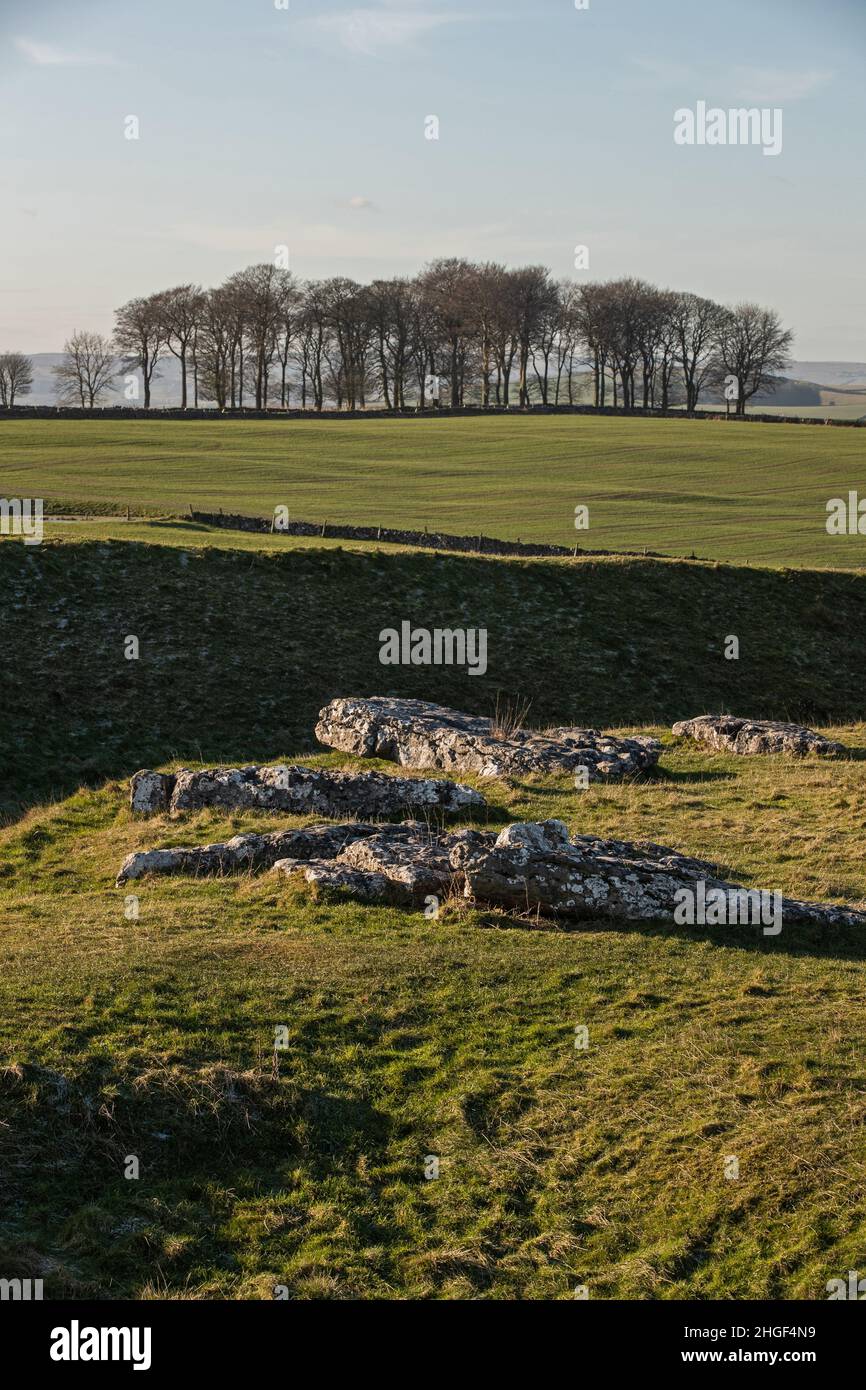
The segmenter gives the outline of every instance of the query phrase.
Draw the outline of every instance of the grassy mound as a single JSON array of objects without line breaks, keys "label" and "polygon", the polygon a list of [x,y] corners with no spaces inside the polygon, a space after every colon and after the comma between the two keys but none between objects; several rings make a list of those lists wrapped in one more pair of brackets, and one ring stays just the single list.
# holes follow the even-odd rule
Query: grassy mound
[{"label": "grassy mound", "polygon": [[[134,848],[211,840],[278,822],[256,815],[133,822],[119,782],[35,810],[0,834],[0,1124],[0,1165],[5,1173],[0,1248],[6,1273],[45,1278],[47,1296],[270,1298],[279,1283],[295,1298],[567,1298],[584,1282],[593,1298],[823,1298],[826,1281],[858,1266],[866,1233],[864,941],[854,932],[787,931],[768,939],[747,928],[557,931],[449,904],[437,922],[411,912],[319,898],[271,875],[209,880],[143,880],[134,921],[112,879],[123,856]],[[650,838],[714,858],[746,884],[853,901],[866,897],[866,836],[861,812],[866,763],[715,757],[667,739],[664,778],[575,794],[564,780],[487,786],[495,817],[562,816],[574,830]],[[866,754],[863,726],[831,731]],[[575,1025],[589,1027],[589,1051],[574,1050]],[[288,1027],[289,1049],[274,1052],[275,1026]],[[124,1177],[130,1155],[139,1158],[139,1178]],[[439,1158],[439,1178],[426,1179],[430,1155]]]},{"label": "grassy mound", "polygon": [[[857,1267],[866,1234],[865,944],[856,930],[786,929],[775,939],[744,928],[561,931],[448,902],[440,918],[319,895],[271,875],[135,883],[138,916],[113,876],[130,850],[209,841],[299,820],[202,812],[184,821],[132,821],[124,779],[138,766],[301,757],[321,766],[361,766],[339,754],[312,753],[316,711],[335,694],[393,692],[490,714],[498,697],[531,702],[529,721],[639,726],[666,739],[660,772],[644,782],[574,791],[567,779],[486,784],[491,821],[559,816],[575,831],[654,840],[716,861],[727,876],[794,896],[856,902],[866,899],[866,738],[861,675],[851,634],[863,630],[866,576],[646,560],[504,560],[208,532],[185,524],[103,522],[51,527],[42,547],[0,543],[3,661],[0,671],[0,800],[11,822],[0,834],[0,1157],[6,1200],[0,1223],[0,1261],[7,1277],[43,1277],[47,1297],[269,1298],[280,1284],[295,1298],[569,1298],[580,1283],[596,1298],[822,1298],[827,1281]],[[720,756],[670,739],[674,718],[719,709],[809,719],[856,751],[834,763]],[[378,632],[405,619],[422,626],[486,626],[490,637],[488,674],[380,666]],[[740,660],[724,660],[725,637],[740,637]],[[589,1027],[589,1051],[574,1049],[576,1026]],[[123,657],[128,635],[139,637],[139,660]],[[274,1028],[288,1028],[288,1049],[274,1051]]]},{"label": "grassy mound", "polygon": [[[860,719],[864,712],[862,673],[852,638],[866,620],[866,577],[847,572],[778,571],[652,560],[506,560],[402,550],[216,536],[195,528],[141,524],[133,529],[150,543],[76,539],[82,528],[53,528],[64,537],[29,548],[16,541],[0,544],[0,636],[8,658],[0,668],[0,813],[168,759],[268,760],[313,747],[317,711],[334,696],[382,693],[429,699],[490,715],[499,697],[529,703],[530,724],[664,725],[709,710],[822,722]],[[455,667],[381,666],[379,632],[405,620],[424,627],[486,627],[489,669],[482,678]],[[723,657],[728,635],[740,638],[739,660]],[[139,659],[125,659],[125,638],[139,638]],[[105,537],[124,529],[101,524]]]}]

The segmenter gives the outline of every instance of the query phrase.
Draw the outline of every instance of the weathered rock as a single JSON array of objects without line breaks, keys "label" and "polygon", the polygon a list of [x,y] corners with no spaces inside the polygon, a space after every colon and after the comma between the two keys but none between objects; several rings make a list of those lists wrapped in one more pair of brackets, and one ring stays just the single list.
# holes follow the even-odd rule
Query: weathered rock
[{"label": "weathered rock", "polygon": [[509,907],[577,918],[613,917],[619,920],[650,920],[673,915],[676,890],[704,878],[714,887],[719,882],[715,865],[683,856],[670,849],[647,842],[635,844],[581,835],[570,841],[566,826],[557,820],[538,823],[520,823],[509,826],[498,837],[492,850],[468,856],[463,866],[466,896]]},{"label": "weathered rock", "polygon": [[291,856],[299,860],[336,857],[344,847],[355,839],[376,833],[380,827],[355,823],[345,823],[258,834],[252,833],[238,835],[226,842],[218,842],[198,847],[181,847],[132,853],[124,860],[117,877],[118,884],[150,874],[190,874],[198,876],[234,873],[238,871],[269,868],[278,860]]},{"label": "weathered rock", "polygon": [[[148,873],[212,874],[271,867],[288,875],[302,873],[308,882],[343,890],[365,901],[418,905],[430,894],[443,898],[453,894],[520,913],[534,912],[574,920],[653,921],[762,922],[773,936],[784,922],[866,926],[866,911],[791,899],[725,882],[714,864],[650,842],[633,843],[587,835],[570,838],[562,821],[513,823],[496,836],[491,832],[470,830],[436,833],[418,821],[392,825],[351,824],[315,826],[305,830],[238,836],[223,844],[151,851],[130,855],[119,870],[118,885]],[[677,918],[675,911],[682,908],[684,889],[693,907],[712,898],[723,899],[726,916]]]},{"label": "weathered rock", "polygon": [[389,880],[385,875],[352,869],[341,862],[317,860],[306,862],[286,858],[275,865],[275,869],[289,876],[300,871],[308,883],[343,892],[363,902],[392,904],[402,906],[411,906],[409,895],[404,887]]},{"label": "weathered rock", "polygon": [[130,805],[134,814],[151,815],[168,811],[175,777],[168,775],[149,770],[140,770],[132,776],[130,783]]},{"label": "weathered rock", "polygon": [[376,697],[368,699],[338,699],[321,711],[315,735],[325,745],[362,756],[385,758],[404,766],[472,772],[487,777],[541,773],[573,772],[585,766],[589,781],[614,780],[642,772],[656,765],[661,746],[657,739],[642,736],[621,738],[592,729],[560,728],[541,734],[521,729],[501,738],[495,733],[493,721],[422,701]]},{"label": "weathered rock", "polygon": [[307,881],[343,889],[367,900],[380,900],[408,905],[417,904],[430,894],[443,897],[454,891],[462,891],[464,881],[460,866],[466,854],[494,846],[494,833],[469,830],[435,834],[419,823],[382,826],[369,836],[359,837],[346,845],[330,863],[324,855],[313,864],[305,864],[296,858],[277,861],[274,871],[289,874],[302,871]]},{"label": "weathered rock", "polygon": [[816,755],[837,756],[845,754],[847,750],[842,744],[829,740],[820,734],[801,725],[776,721],[751,720],[727,715],[705,715],[673,724],[672,731],[674,735],[685,736],[709,745],[714,749],[744,755],[780,753],[796,756]]},{"label": "weathered rock", "polygon": [[676,921],[675,912],[687,889],[695,902],[723,895],[727,920],[734,924],[766,922],[776,935],[776,917],[761,919],[761,906],[780,912],[779,922],[866,926],[866,912],[830,904],[808,903],[735,885],[720,878],[716,865],[650,842],[632,843],[586,835],[570,839],[562,821],[511,824],[495,840],[491,833],[466,831],[436,837],[416,828],[401,836],[397,826],[387,838],[375,837],[354,840],[333,859],[279,861],[274,869],[287,873],[302,872],[307,881],[344,890],[367,901],[415,904],[427,893],[461,892],[465,898],[523,913],[535,912],[573,920],[612,920],[620,924],[645,921]]},{"label": "weathered rock", "polygon": [[[631,843],[579,835],[570,841],[562,821],[510,825],[500,834],[493,849],[470,855],[464,862],[465,896],[515,909],[533,910],[574,919],[612,919],[620,922],[673,921],[679,894],[685,889],[707,895],[720,892],[730,904],[758,898],[761,890],[748,890],[720,879],[716,866],[650,842]],[[778,904],[783,922],[866,926],[866,912],[831,905],[779,898]]]},{"label": "weathered rock", "polygon": [[149,815],[164,812],[175,814],[212,807],[234,810],[258,809],[303,815],[383,817],[425,810],[453,813],[484,808],[485,797],[468,786],[445,780],[391,776],[377,772],[358,773],[311,769],[301,766],[276,765],[235,768],[213,768],[200,771],[181,769],[175,774],[162,774],[148,770],[138,771],[131,780],[130,805],[135,814]]}]

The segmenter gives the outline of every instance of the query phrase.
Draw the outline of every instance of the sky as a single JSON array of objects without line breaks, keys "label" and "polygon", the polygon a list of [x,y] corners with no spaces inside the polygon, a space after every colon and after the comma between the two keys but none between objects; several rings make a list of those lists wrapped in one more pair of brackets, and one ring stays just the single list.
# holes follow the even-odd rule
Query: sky
[{"label": "sky", "polygon": [[[866,0],[589,0],[586,9],[566,0],[202,0],[0,0],[0,118],[4,129],[0,231],[0,350],[59,351],[75,329],[111,332],[114,308],[134,296],[188,281],[209,285],[287,245],[291,269],[300,277],[409,275],[439,255],[543,265],[578,281],[631,274],[730,303],[751,299],[773,306],[794,331],[796,359],[866,361],[866,82]],[[723,108],[752,106],[782,111],[782,152],[767,156],[760,145],[676,144],[674,112],[700,103]],[[575,269],[575,247],[588,248],[588,269]],[[127,139],[130,115],[138,119],[138,139]],[[435,115],[439,139],[427,139]]]}]

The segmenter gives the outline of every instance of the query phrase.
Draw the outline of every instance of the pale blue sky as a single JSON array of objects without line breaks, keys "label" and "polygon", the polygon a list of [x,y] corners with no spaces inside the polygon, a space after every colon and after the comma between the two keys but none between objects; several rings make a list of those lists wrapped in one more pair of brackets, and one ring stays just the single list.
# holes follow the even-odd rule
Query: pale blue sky
[{"label": "pale blue sky", "polygon": [[[380,0],[291,0],[288,12],[268,0],[73,0],[0,0],[4,205],[0,228],[0,348],[56,352],[74,328],[111,329],[113,308],[127,298],[190,279],[208,284],[288,243],[292,268],[302,277],[411,273],[437,254],[548,264],[558,276],[573,273],[573,247],[588,244],[592,279],[630,273],[721,299],[756,298],[777,308],[796,333],[797,358],[866,360],[866,132],[866,0],[590,0],[589,11],[576,11],[573,0]],[[678,147],[673,142],[673,112],[700,100],[721,106],[759,105],[783,108],[783,150],[776,159],[753,147]],[[139,141],[124,140],[123,121],[131,113],[141,121]],[[440,118],[440,140],[424,139],[425,116]]]}]

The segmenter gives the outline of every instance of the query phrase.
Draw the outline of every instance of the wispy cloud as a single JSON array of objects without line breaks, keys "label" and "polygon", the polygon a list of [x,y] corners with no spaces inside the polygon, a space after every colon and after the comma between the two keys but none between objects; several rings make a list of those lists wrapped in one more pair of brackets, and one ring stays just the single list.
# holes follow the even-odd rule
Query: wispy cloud
[{"label": "wispy cloud", "polygon": [[734,94],[738,99],[765,102],[798,101],[825,85],[835,76],[832,72],[817,70],[796,71],[742,66],[733,69]]},{"label": "wispy cloud", "polygon": [[21,54],[32,63],[38,66],[118,66],[118,60],[111,54],[93,51],[74,51],[61,48],[55,45],[21,36],[14,39],[14,45]]},{"label": "wispy cloud", "polygon": [[651,88],[681,92],[689,88],[715,100],[747,101],[764,103],[793,102],[803,99],[833,79],[834,72],[815,69],[796,70],[740,65],[729,68],[718,68],[708,64],[688,65],[641,56],[631,59],[631,72],[621,80],[629,88]]},{"label": "wispy cloud", "polygon": [[321,265],[350,260],[389,264],[393,267],[409,264],[420,265],[439,256],[496,256],[508,262],[561,249],[561,237],[547,240],[531,232],[524,232],[508,221],[440,227],[395,221],[383,228],[380,219],[343,219],[342,223],[287,220],[285,224],[220,224],[216,221],[177,223],[169,231],[178,242],[257,261],[270,259],[276,245],[289,244],[293,267],[299,262]]},{"label": "wispy cloud", "polygon": [[378,5],[361,7],[327,13],[305,22],[307,29],[320,38],[335,42],[348,51],[370,57],[410,47],[425,36],[445,26],[465,20],[469,16],[456,11],[437,10],[429,6],[412,5],[412,0],[382,0]]},{"label": "wispy cloud", "polygon": [[620,79],[622,84],[630,88],[671,87],[694,81],[698,74],[693,67],[664,59],[660,60],[647,56],[631,57],[631,71],[626,71]]}]

